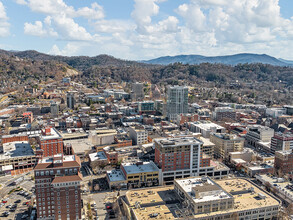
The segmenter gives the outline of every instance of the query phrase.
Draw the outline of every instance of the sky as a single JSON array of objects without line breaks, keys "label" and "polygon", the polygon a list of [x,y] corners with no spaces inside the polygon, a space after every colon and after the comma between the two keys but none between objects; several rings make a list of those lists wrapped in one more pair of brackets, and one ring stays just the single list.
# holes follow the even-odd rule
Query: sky
[{"label": "sky", "polygon": [[156,58],[162,56],[171,56],[183,54],[195,54],[209,56],[227,55],[239,53],[250,53],[267,54],[279,58],[293,60],[293,0],[287,0],[0,0],[0,48],[7,50],[33,50],[54,55],[76,56],[80,55],[93,56],[101,54],[108,54],[122,59],[141,60]]}]

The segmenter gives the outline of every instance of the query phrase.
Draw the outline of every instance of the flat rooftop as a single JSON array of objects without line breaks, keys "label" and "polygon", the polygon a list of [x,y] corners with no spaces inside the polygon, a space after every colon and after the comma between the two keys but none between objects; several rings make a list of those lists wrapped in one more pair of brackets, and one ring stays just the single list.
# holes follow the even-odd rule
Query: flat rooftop
[{"label": "flat rooftop", "polygon": [[[143,189],[133,190],[127,191],[126,194],[127,201],[129,202],[130,207],[132,207],[134,213],[137,219],[175,219],[176,217],[175,210],[177,209],[176,200],[179,205],[175,192],[173,191],[174,187],[170,186],[171,187],[159,187]],[[167,204],[168,201],[173,204]]]},{"label": "flat rooftop", "polygon": [[15,142],[11,142],[3,144],[3,154],[0,154],[0,159],[2,160],[16,157],[20,157],[33,156],[35,155],[33,149],[32,149],[30,144],[26,141],[17,141]]},{"label": "flat rooftop", "polygon": [[107,158],[104,152],[102,151],[98,151],[100,152],[97,152],[89,154],[89,159],[90,157],[91,162],[99,160],[101,161],[102,160],[107,160]]},{"label": "flat rooftop", "polygon": [[212,128],[221,129],[225,129],[225,128],[217,124],[210,121],[199,121],[195,122],[190,122],[190,123],[199,128],[204,130],[208,130]]},{"label": "flat rooftop", "polygon": [[54,128],[51,128],[51,132],[50,135],[45,135],[41,134],[40,136],[40,140],[46,140],[57,139],[62,138],[61,134]]},{"label": "flat rooftop", "polygon": [[155,139],[154,141],[161,145],[163,147],[179,146],[188,144],[189,145],[202,144],[204,143],[200,140],[194,137],[179,137],[177,138],[163,138]]},{"label": "flat rooftop", "polygon": [[[212,201],[225,199],[233,197],[222,189],[222,188],[209,178],[205,177],[192,177],[194,178],[180,179],[175,180],[175,181],[184,191],[186,193],[191,197],[194,202],[197,203]],[[198,198],[196,198],[194,193],[195,189],[197,191],[205,191],[203,190],[209,191],[213,191],[213,193],[201,196]],[[204,179],[205,181],[202,180]]]},{"label": "flat rooftop", "polygon": [[145,172],[159,172],[159,168],[151,161],[149,162],[143,162],[143,164],[139,165],[138,165],[134,163],[123,163],[122,165],[124,169],[127,174],[133,174]]},{"label": "flat rooftop", "polygon": [[107,175],[111,183],[112,182],[117,182],[126,181],[126,179],[121,170],[110,170],[112,171],[107,171]]},{"label": "flat rooftop", "polygon": [[72,140],[68,140],[64,141],[64,145],[69,144],[71,145],[75,153],[78,154],[85,153],[87,151],[91,150],[93,146],[93,144],[92,144],[87,140],[89,139],[76,139]]}]

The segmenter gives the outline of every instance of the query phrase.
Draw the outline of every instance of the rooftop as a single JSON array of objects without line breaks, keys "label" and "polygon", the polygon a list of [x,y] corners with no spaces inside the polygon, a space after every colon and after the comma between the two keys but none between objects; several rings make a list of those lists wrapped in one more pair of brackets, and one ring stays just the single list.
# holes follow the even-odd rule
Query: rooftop
[{"label": "rooftop", "polygon": [[200,140],[194,137],[181,137],[177,138],[163,138],[155,139],[154,141],[159,144],[163,147],[179,146],[188,144],[192,145],[197,144],[202,144],[204,143]]},{"label": "rooftop", "polygon": [[60,166],[54,167],[53,162],[53,157],[46,157],[39,159],[38,163],[35,167],[34,170],[38,170],[49,169],[57,168],[74,167],[80,167],[81,165],[81,163],[79,157],[75,155],[63,155],[59,154],[61,155],[54,155],[55,158],[55,156],[62,157],[63,161],[63,162],[62,166]]},{"label": "rooftop", "polygon": [[91,162],[99,160],[101,161],[102,160],[107,160],[107,158],[104,152],[102,151],[98,152],[97,152],[89,154],[89,157]]},{"label": "rooftop", "polygon": [[33,156],[35,155],[33,149],[32,149],[30,144],[26,141],[18,141],[14,142],[11,142],[3,144],[3,154],[0,154],[0,159],[7,159],[17,157]]},{"label": "rooftop", "polygon": [[155,163],[151,161],[149,162],[142,162],[141,164],[139,163],[123,163],[122,165],[125,171],[128,175],[130,174],[134,174],[144,172],[159,172],[159,168],[154,164]]},{"label": "rooftop", "polygon": [[44,140],[57,139],[62,138],[61,134],[54,128],[51,128],[50,130],[50,134],[47,134],[41,133],[40,138],[40,140]]},{"label": "rooftop", "polygon": [[76,154],[82,153],[86,153],[84,152],[87,151],[91,150],[93,146],[88,140],[89,139],[77,139],[73,140],[68,140],[64,141],[64,145],[69,144],[71,145],[73,149]]},{"label": "rooftop", "polygon": [[107,171],[107,175],[111,183],[112,182],[116,182],[125,181],[126,179],[121,170],[110,170],[112,171]]},{"label": "rooftop", "polygon": [[[175,182],[176,183],[193,199],[194,203],[199,203],[203,202],[219,200],[223,199],[232,198],[232,196],[225,191],[211,179],[207,177],[192,177],[194,178],[180,179],[176,179]],[[201,193],[203,192],[211,192],[213,193],[205,194],[201,194],[197,197],[196,193]]]},{"label": "rooftop", "polygon": [[78,175],[64,176],[56,176],[52,182],[52,184],[59,183],[67,182],[71,182],[82,181],[82,177],[81,173],[76,174]]}]

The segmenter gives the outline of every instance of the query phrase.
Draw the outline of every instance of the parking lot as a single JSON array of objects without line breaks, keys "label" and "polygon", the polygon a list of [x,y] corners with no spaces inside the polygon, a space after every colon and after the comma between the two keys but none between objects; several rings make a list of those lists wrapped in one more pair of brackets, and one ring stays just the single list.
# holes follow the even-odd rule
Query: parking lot
[{"label": "parking lot", "polygon": [[21,191],[15,191],[11,193],[2,199],[0,207],[0,218],[3,219],[28,219],[29,215],[28,210],[32,197],[32,193],[31,192],[27,192],[23,190],[19,190]]}]

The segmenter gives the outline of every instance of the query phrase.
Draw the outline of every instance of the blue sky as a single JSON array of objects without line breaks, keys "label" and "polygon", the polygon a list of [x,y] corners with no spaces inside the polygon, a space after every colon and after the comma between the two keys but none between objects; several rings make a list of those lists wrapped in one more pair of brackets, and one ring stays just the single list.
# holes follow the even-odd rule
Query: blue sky
[{"label": "blue sky", "polygon": [[287,0],[156,0],[12,0],[0,0],[0,48],[8,50],[27,50],[31,49],[46,53],[71,56],[72,55],[83,55],[94,56],[100,54],[108,54],[119,58],[140,60],[169,55],[188,54],[197,54],[211,56],[241,53],[265,53],[277,57],[293,60],[293,56],[291,52],[293,48],[293,0]]}]

